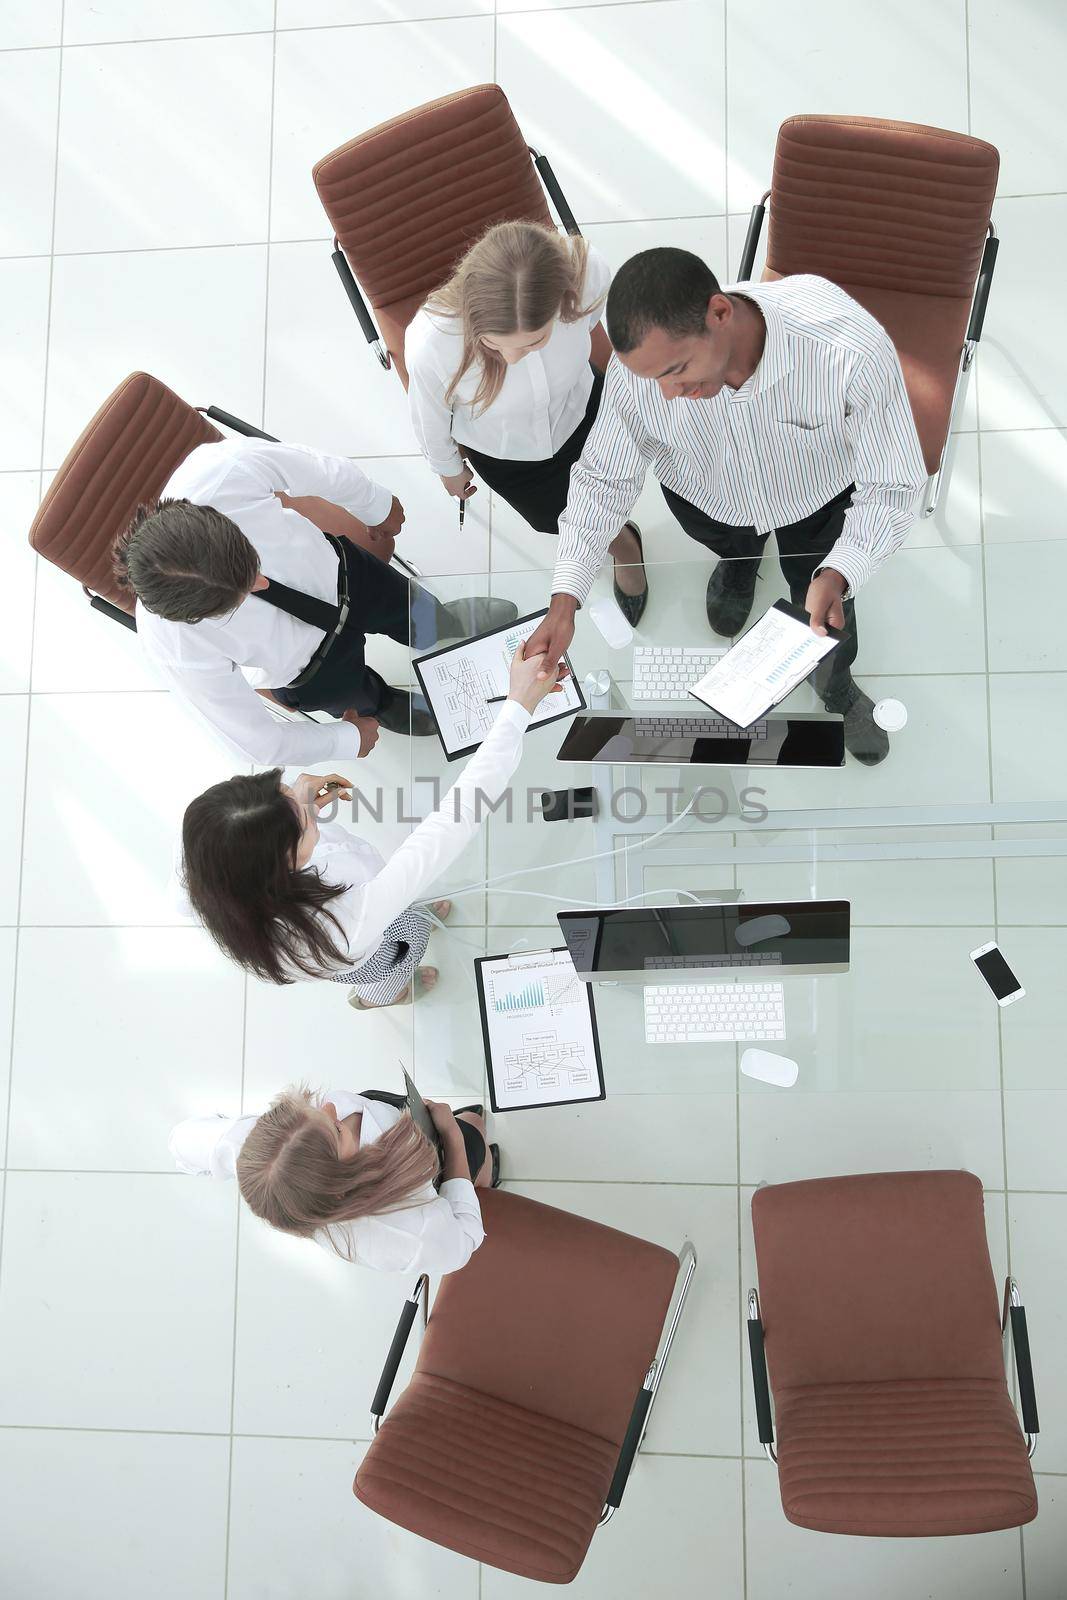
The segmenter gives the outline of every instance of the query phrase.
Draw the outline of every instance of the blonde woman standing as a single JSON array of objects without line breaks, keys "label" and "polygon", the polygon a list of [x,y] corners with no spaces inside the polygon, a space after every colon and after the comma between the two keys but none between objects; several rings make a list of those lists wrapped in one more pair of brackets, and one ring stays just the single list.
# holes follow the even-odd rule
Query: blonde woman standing
[{"label": "blonde woman standing", "polygon": [[441,1145],[436,1151],[408,1115],[403,1098],[372,1089],[359,1094],[337,1089],[319,1095],[296,1085],[280,1095],[263,1115],[194,1117],[176,1125],[171,1135],[170,1152],[183,1173],[237,1179],[242,1197],[256,1215],[280,1231],[310,1239],[352,1263],[386,1271],[452,1272],[461,1268],[485,1238],[475,1190],[499,1182],[499,1149],[487,1140],[482,1106],[453,1113],[444,1103],[426,1102]]},{"label": "blonde woman standing", "polygon": [[[422,452],[449,494],[463,501],[475,492],[474,471],[537,531],[555,534],[568,497],[570,474],[597,414],[604,377],[590,367],[591,331],[598,323],[611,276],[606,260],[581,237],[564,237],[547,227],[525,221],[494,225],[463,257],[451,279],[430,297],[408,327],[405,344],[411,419]],[[616,599],[632,624],[640,620],[647,598],[640,530],[628,521],[612,541]]]}]

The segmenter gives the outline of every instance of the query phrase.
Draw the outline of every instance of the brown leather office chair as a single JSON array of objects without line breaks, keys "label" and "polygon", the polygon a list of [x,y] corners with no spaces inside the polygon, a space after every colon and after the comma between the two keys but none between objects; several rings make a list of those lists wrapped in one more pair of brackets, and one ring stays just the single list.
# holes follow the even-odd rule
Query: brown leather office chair
[{"label": "brown leather office chair", "polygon": [[[134,629],[133,601],[128,591],[116,584],[111,567],[112,550],[139,506],[156,499],[177,467],[200,444],[220,441],[224,436],[208,418],[239,434],[273,441],[273,437],[218,407],[194,408],[154,376],[137,371],[122,381],[103,403],[69,451],[39,507],[28,535],[32,548],[80,582],[93,607]],[[313,497],[281,498],[329,532],[348,535],[365,544],[363,525],[343,508]],[[393,551],[379,545],[373,551],[387,560]]]},{"label": "brown leather office chair", "polygon": [[421,1279],[403,1311],[372,1406],[376,1436],[354,1480],[358,1500],[392,1522],[470,1558],[542,1582],[569,1583],[578,1573],[596,1528],[616,1510],[649,1418],[697,1260],[689,1243],[677,1256],[659,1246],[505,1191],[479,1191],[487,1238],[465,1268],[442,1279],[411,1380],[383,1422],[382,1418],[427,1279]]},{"label": "brown leather office chair", "polygon": [[928,126],[863,117],[800,115],[787,119],[779,129],[770,190],[753,209],[737,279],[750,280],[768,200],[770,205],[765,281],[800,273],[816,273],[840,285],[884,326],[897,348],[930,481],[922,515],[932,515],[940,493],[946,447],[956,408],[981,335],[998,245],[990,215],[999,171],[999,151],[981,139]]},{"label": "brown leather office chair", "polygon": [[[546,189],[568,234],[581,232],[546,157],[527,145],[503,91],[493,83],[469,88],[415,108],[360,135],[320,160],[313,169],[314,184],[335,234],[333,260],[362,329],[383,367],[393,366],[407,388],[403,351],[405,330],[426,297],[448,279],[460,259],[480,235],[499,221],[523,219],[555,226],[544,195]],[[593,335],[593,362],[603,370],[612,351],[605,331],[599,324]]]},{"label": "brown leather office chair", "polygon": [[[1038,1420],[1024,1310],[1017,1288],[1009,1278],[1001,1320],[986,1238],[981,1181],[966,1171],[875,1173],[759,1188],[751,1202],[760,1290],[749,1292],[749,1337],[760,1441],[778,1467],[784,1515],[799,1526],[826,1532],[886,1536],[965,1534],[1015,1527],[1037,1516],[1037,1496],[1028,1458],[1036,1443]],[[1006,1385],[1002,1332],[1010,1319],[1025,1438]],[[768,1365],[776,1415],[772,1426]]]}]

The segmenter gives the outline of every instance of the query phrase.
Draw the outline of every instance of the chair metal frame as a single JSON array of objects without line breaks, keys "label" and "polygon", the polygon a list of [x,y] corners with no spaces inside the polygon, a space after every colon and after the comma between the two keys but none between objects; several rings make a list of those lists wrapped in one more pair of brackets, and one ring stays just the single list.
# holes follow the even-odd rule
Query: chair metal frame
[{"label": "chair metal frame", "polygon": [[[1034,1456],[1039,1430],[1039,1421],[1025,1309],[1016,1280],[1009,1275],[1005,1281],[1001,1323],[1002,1336],[1010,1329],[1022,1418],[1021,1429],[1026,1439],[1028,1457]],[[748,1291],[747,1320],[751,1370],[759,1440],[767,1457],[777,1465],[769,1379],[765,1354],[764,1333],[758,1291],[753,1287]]]},{"label": "chair metal frame", "polygon": [[[640,1452],[697,1266],[695,1246],[687,1238],[677,1253],[678,1274],[655,1355],[637,1394],[598,1525],[607,1523],[619,1507],[636,1456]],[[404,1303],[371,1405],[373,1432],[377,1434],[384,1419],[391,1393],[418,1310],[422,1307],[424,1329],[429,1319],[429,1277],[423,1274]]]},{"label": "chair metal frame", "polygon": [[[384,370],[390,370],[394,364],[361,290],[339,239],[334,234],[332,257],[333,264],[367,342]],[[527,148],[543,185],[567,234],[580,237],[580,229],[547,157],[528,144]]]},{"label": "chair metal frame", "polygon": [[[953,392],[947,429],[936,472],[929,474],[920,517],[925,518],[932,516],[936,510],[946,474],[946,455],[966,386],[965,379],[973,363],[982,334],[999,245],[999,239],[991,219],[987,225],[987,235],[972,297],[970,313]],[[757,250],[771,194],[769,189],[752,208],[736,281],[747,282],[751,280]]]}]

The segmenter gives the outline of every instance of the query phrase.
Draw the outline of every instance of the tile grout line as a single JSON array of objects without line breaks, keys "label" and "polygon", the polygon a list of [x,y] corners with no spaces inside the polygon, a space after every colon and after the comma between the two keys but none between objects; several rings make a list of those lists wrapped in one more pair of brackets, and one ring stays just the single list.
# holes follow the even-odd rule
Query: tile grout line
[{"label": "tile grout line", "polygon": [[[977,365],[974,374],[979,524],[981,547],[983,615],[985,644],[987,735],[989,771],[989,796],[992,804],[994,797],[994,754],[989,659],[988,560],[986,541],[983,472],[983,460],[978,371]],[[1004,1083],[1004,1041],[1002,1009],[998,1007],[997,1026],[997,1050],[1001,1130],[1001,1149],[1004,1191],[1004,1213],[1007,1272],[1011,1275],[1011,1246],[1009,1176]],[[970,44],[970,0],[964,0],[964,51],[968,134],[973,131]],[[999,941],[998,865],[995,855],[992,859],[992,884],[994,937]],[[1022,1600],[1026,1600],[1025,1543],[1021,1526],[1018,1531],[1018,1543]],[[1017,1399],[1017,1386],[1013,1369],[1011,1386],[1013,1402]]]},{"label": "tile grout line", "polygon": [[[7,1181],[15,1066],[14,1060],[18,977],[19,973],[28,799],[28,775],[33,706],[33,660],[35,640],[39,558],[35,556],[29,644],[29,674],[26,698],[26,722],[23,749],[23,776],[16,897],[16,920],[11,991],[11,1022],[9,1039],[8,1080],[4,1111],[3,1169],[0,1185],[0,1276],[3,1268],[3,1243],[6,1220]],[[59,155],[64,56],[60,46],[57,80],[49,268],[41,407],[41,441],[37,476],[39,496],[43,485],[54,278]],[[60,1],[60,38],[65,21],[65,0]]]},{"label": "tile grout line", "polygon": [[[743,1230],[741,1136],[742,1101],[739,1071],[739,1050],[734,1046],[734,1090],[736,1179],[735,1196],[738,1259],[737,1272],[739,1323],[737,1330],[738,1350],[738,1413],[741,1454],[739,1466],[741,1583],[741,1600],[748,1600],[747,1545],[747,1500],[744,1456],[745,1440],[745,1374],[744,1347],[746,1308],[743,1275]],[[730,172],[729,141],[729,0],[723,0],[722,33],[723,65],[723,209],[726,220],[727,281],[732,282],[734,275],[729,262]],[[736,861],[732,869],[733,889],[736,898],[738,891],[738,867]],[[739,836],[734,832],[731,836],[732,847],[736,850]]]},{"label": "tile grout line", "polygon": [[[239,1190],[235,1196],[235,1223],[229,1431],[223,1576],[223,1600],[229,1596],[231,1537],[233,1498],[234,1436],[239,1299],[240,1238],[241,1232],[241,1198]],[[264,320],[261,387],[260,427],[267,429],[266,414],[268,377],[268,353],[271,259],[270,241],[272,224],[277,45],[277,0],[273,0],[273,13],[270,108],[267,147],[267,194],[264,290]],[[247,972],[243,974],[241,1060],[239,1103],[244,1112],[248,1027],[249,979]]]}]

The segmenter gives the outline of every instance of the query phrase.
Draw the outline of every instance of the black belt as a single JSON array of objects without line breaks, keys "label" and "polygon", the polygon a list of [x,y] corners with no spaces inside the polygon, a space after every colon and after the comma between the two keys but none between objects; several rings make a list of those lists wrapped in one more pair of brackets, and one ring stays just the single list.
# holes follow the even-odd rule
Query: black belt
[{"label": "black belt", "polygon": [[326,661],[335,642],[345,628],[350,608],[347,569],[342,545],[340,539],[322,530],[324,536],[334,548],[338,558],[338,615],[332,630],[327,632],[322,641],[302,671],[285,687],[290,689],[304,686],[313,679]]}]

